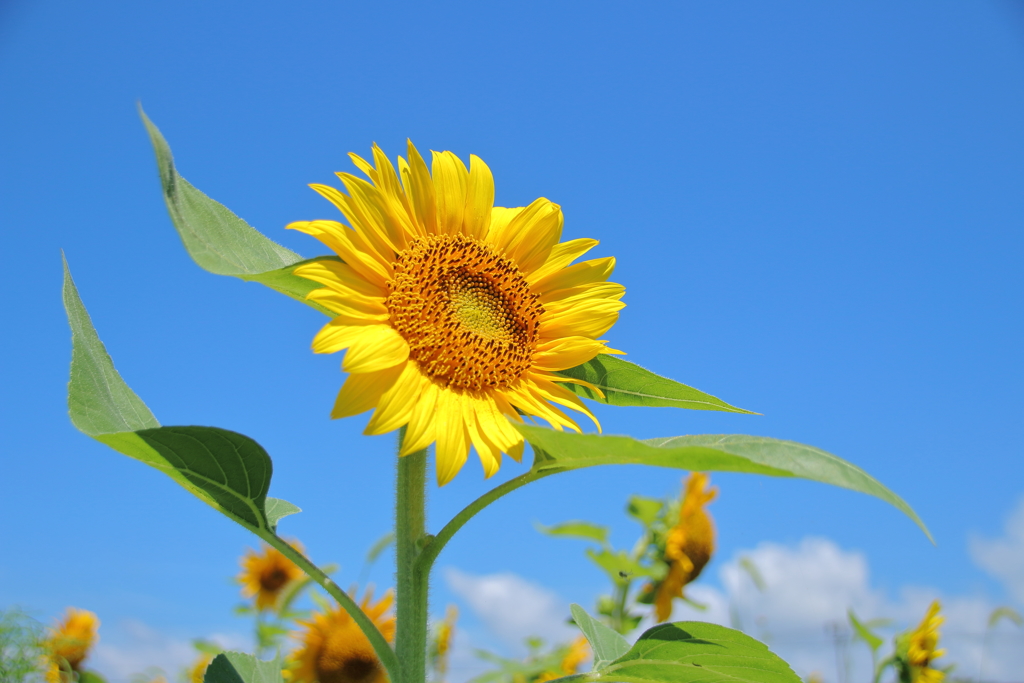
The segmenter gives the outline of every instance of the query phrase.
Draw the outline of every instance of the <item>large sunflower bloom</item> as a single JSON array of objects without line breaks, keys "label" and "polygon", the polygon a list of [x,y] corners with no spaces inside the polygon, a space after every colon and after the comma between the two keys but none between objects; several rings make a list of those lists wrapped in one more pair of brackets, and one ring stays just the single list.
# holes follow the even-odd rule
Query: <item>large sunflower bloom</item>
[{"label": "large sunflower bloom", "polygon": [[[297,636],[302,645],[290,655],[289,680],[293,683],[385,683],[388,679],[385,669],[377,657],[371,644],[358,625],[343,608],[337,607],[326,613],[315,612],[310,620],[297,622],[305,629]],[[379,602],[372,603],[372,591],[368,589],[360,605],[361,609],[374,623],[389,642],[393,640],[395,629],[395,617],[388,612],[394,598],[389,590]]]},{"label": "large sunflower bloom", "polygon": [[398,171],[375,144],[372,165],[358,155],[349,155],[370,181],[345,173],[338,174],[348,194],[326,185],[311,186],[339,209],[349,225],[326,220],[292,223],[289,227],[317,237],[343,261],[324,260],[299,266],[294,273],[324,285],[307,296],[336,315],[312,340],[317,354],[348,350],[341,366],[349,373],[330,415],[338,419],[375,408],[365,433],[380,434],[407,426],[401,456],[436,444],[437,482],[445,485],[460,469],[474,446],[488,478],[499,469],[503,452],[520,460],[525,440],[508,420],[522,420],[521,415],[540,417],[557,429],[579,427],[559,406],[594,417],[577,396],[557,383],[570,381],[554,373],[583,363],[602,353],[614,353],[599,338],[616,322],[625,288],[607,281],[615,264],[611,257],[570,264],[598,243],[593,239],[577,239],[559,244],[564,217],[559,206],[542,197],[524,208],[493,207],[494,187],[490,170],[477,156],[471,156],[469,170],[452,152],[433,153],[432,173],[410,141],[407,160],[398,158]]},{"label": "large sunflower bloom", "polygon": [[[255,597],[255,605],[258,610],[273,609],[285,588],[292,582],[304,576],[303,571],[277,549],[264,544],[262,552],[257,552],[249,548],[240,560],[242,571],[236,579],[242,586],[242,595],[247,598]],[[290,541],[291,546],[302,552],[302,545],[297,541]]]},{"label": "large sunflower bloom", "polygon": [[63,621],[59,621],[42,643],[45,656],[45,678],[48,683],[68,683],[71,679],[71,672],[80,670],[80,665],[98,639],[97,633],[100,622],[96,615],[90,611],[69,607]]},{"label": "large sunflower bloom", "polygon": [[944,617],[939,616],[940,604],[936,599],[931,604],[927,613],[918,626],[910,635],[908,645],[907,658],[913,682],[918,683],[941,683],[945,677],[945,672],[931,667],[932,661],[942,656],[946,650],[937,649],[939,635],[939,626],[944,622]]},{"label": "large sunflower bloom", "polygon": [[684,587],[696,579],[711,558],[715,545],[713,524],[705,508],[717,495],[717,488],[708,488],[709,477],[706,473],[693,472],[685,481],[685,492],[680,511],[678,523],[670,530],[667,538],[664,558],[669,566],[668,573],[657,588],[654,600],[656,617],[659,622],[667,620],[671,614],[673,598],[682,598]]}]

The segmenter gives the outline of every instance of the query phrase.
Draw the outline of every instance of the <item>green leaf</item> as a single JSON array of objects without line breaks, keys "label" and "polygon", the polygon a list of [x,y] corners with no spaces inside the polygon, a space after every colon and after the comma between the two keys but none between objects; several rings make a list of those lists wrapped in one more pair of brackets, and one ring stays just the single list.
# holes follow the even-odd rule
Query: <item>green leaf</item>
[{"label": "green leaf", "polygon": [[252,655],[238,652],[223,652],[215,657],[206,670],[204,677],[204,683],[282,683],[281,664],[279,660],[263,661]]},{"label": "green leaf", "polygon": [[658,518],[664,506],[663,501],[638,495],[634,495],[629,498],[627,509],[628,513],[647,527],[651,526]]},{"label": "green leaf", "polygon": [[272,472],[271,460],[263,448],[246,436],[218,428],[190,426],[162,427],[142,401],[120,377],[96,332],[72,279],[65,259],[63,297],[72,331],[72,358],[69,387],[69,414],[74,425],[86,434],[122,453],[160,470],[205,502],[241,524],[255,530],[273,528],[266,515],[265,503]]},{"label": "green leaf", "polygon": [[870,630],[870,628],[858,619],[852,609],[848,609],[848,619],[855,632],[855,639],[858,638],[864,641],[872,651],[875,651],[885,643],[882,638]]},{"label": "green leaf", "polygon": [[575,520],[549,526],[535,523],[535,527],[538,531],[547,535],[581,538],[596,541],[602,544],[607,544],[609,531],[608,527],[602,526],[579,520]]},{"label": "green leaf", "polygon": [[146,115],[140,104],[139,112],[149,134],[155,153],[164,198],[173,223],[191,257],[203,268],[215,274],[238,276],[259,274],[280,269],[300,261],[300,256],[267,238],[221,204],[202,193],[177,173],[170,148],[159,130]]},{"label": "green leaf", "polygon": [[711,410],[750,414],[758,414],[731,405],[715,397],[683,384],[656,374],[637,365],[611,355],[602,354],[584,364],[557,373],[566,377],[585,381],[599,388],[604,393],[603,397],[585,386],[566,382],[565,387],[580,396],[611,405],[621,406],[672,407],[699,410]]},{"label": "green leaf", "polygon": [[573,603],[570,607],[573,618],[589,642],[594,655],[594,669],[600,669],[627,653],[630,648],[630,643],[623,636],[606,625],[590,616],[582,607]]},{"label": "green leaf", "polygon": [[365,560],[366,565],[371,565],[377,560],[381,553],[393,544],[395,539],[394,532],[388,532],[375,542],[367,553]]},{"label": "green leaf", "polygon": [[271,530],[276,531],[277,524],[281,518],[301,512],[300,508],[289,502],[282,499],[267,497],[265,503],[265,512],[268,524],[270,525]]},{"label": "green leaf", "polygon": [[782,477],[797,477],[834,485],[874,496],[891,504],[912,519],[931,541],[931,534],[917,515],[905,501],[858,467],[822,450],[799,443],[763,437],[740,435],[697,435],[652,439],[641,441],[625,436],[606,436],[557,431],[544,428],[518,424],[517,428],[535,448],[534,472],[551,473],[599,465],[622,464],[642,464],[696,471],[719,471],[742,472]]},{"label": "green leaf", "polygon": [[604,570],[613,582],[621,583],[635,577],[648,577],[658,579],[663,578],[659,569],[645,567],[629,557],[626,552],[622,550],[614,551],[603,549],[599,551],[590,548],[585,551],[592,561]]},{"label": "green leaf", "polygon": [[721,626],[700,622],[677,622],[653,627],[644,633],[625,655],[586,677],[590,680],[624,683],[708,683],[712,681],[735,683],[802,683],[800,679],[785,662],[760,642],[740,632]]},{"label": "green leaf", "polygon": [[990,615],[988,621],[988,628],[993,628],[1003,619],[1010,621],[1020,628],[1024,624],[1024,620],[1017,611],[1009,607],[1002,606],[995,609]]},{"label": "green leaf", "polygon": [[332,317],[333,313],[316,302],[306,300],[306,294],[322,285],[294,275],[294,269],[303,263],[322,260],[341,260],[334,256],[323,256],[305,260],[299,255],[269,239],[225,207],[200,191],[177,173],[169,146],[159,130],[139,106],[139,111],[150,137],[156,157],[163,195],[172,221],[188,253],[199,266],[212,273],[237,277],[245,281],[257,282],[302,302]]},{"label": "green leaf", "polygon": [[68,395],[69,411],[72,422],[79,430],[90,436],[159,427],[159,423],[145,404],[125,383],[114,367],[112,360],[98,336],[71,276],[66,259],[62,254],[64,272],[63,300],[72,332],[72,359]]}]

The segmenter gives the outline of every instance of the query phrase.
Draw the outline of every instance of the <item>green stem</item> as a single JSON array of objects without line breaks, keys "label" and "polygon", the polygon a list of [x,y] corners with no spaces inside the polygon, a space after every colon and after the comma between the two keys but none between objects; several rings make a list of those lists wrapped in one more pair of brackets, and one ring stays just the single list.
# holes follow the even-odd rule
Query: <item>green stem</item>
[{"label": "green stem", "polygon": [[353,599],[346,593],[326,574],[301,553],[269,530],[261,529],[256,532],[258,536],[287,557],[327,591],[349,614],[367,637],[377,655],[387,670],[392,681],[397,680],[398,666],[398,659],[386,639],[374,623],[360,608]]},{"label": "green stem", "polygon": [[[426,675],[426,652],[429,575],[430,566],[423,567],[417,561],[425,541],[425,485],[426,451],[422,450],[397,459],[396,520],[395,524],[397,628],[396,637],[396,650],[398,662],[398,676],[391,679],[397,683],[424,683]],[[404,436],[404,428],[399,432],[399,449]]]},{"label": "green stem", "polygon": [[432,538],[420,554],[416,563],[417,570],[425,574],[429,573],[434,562],[449,540],[476,514],[489,505],[512,491],[532,482],[558,472],[558,471],[535,472],[531,470],[496,487],[472,502],[448,522],[436,536]]}]

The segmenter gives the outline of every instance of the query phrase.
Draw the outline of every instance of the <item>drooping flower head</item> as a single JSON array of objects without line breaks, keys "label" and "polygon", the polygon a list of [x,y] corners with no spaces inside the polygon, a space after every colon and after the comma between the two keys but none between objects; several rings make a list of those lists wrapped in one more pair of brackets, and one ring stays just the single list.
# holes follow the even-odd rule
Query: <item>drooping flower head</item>
[{"label": "drooping flower head", "polygon": [[553,373],[585,363],[601,353],[615,353],[599,338],[616,322],[625,288],[607,281],[615,264],[611,257],[570,264],[597,244],[595,239],[578,239],[559,243],[564,219],[559,206],[541,197],[525,208],[495,208],[492,172],[477,156],[471,156],[469,170],[452,152],[433,153],[432,173],[410,141],[407,159],[398,158],[398,171],[378,147],[373,147],[373,165],[356,155],[349,155],[370,181],[345,173],[338,174],[347,193],[322,185],[311,186],[339,209],[349,224],[324,220],[293,223],[288,226],[318,238],[343,261],[323,260],[299,266],[294,273],[324,285],[307,296],[337,316],[314,337],[313,351],[325,354],[347,349],[342,368],[349,373],[330,415],[336,419],[375,409],[365,433],[380,434],[407,426],[401,456],[435,445],[438,483],[444,485],[460,470],[473,446],[488,477],[499,469],[503,452],[519,461],[525,441],[509,422],[524,415],[540,417],[557,429],[580,427],[560,408],[570,408],[594,418],[579,398],[558,383],[570,381]]},{"label": "drooping flower head", "polygon": [[935,599],[931,604],[926,614],[918,626],[908,637],[907,658],[913,683],[941,683],[945,677],[945,672],[932,667],[932,661],[939,658],[944,654],[945,650],[937,648],[939,637],[939,628],[945,618],[939,615],[940,605],[939,601]]},{"label": "drooping flower head", "polygon": [[72,678],[71,672],[79,672],[81,664],[98,638],[99,618],[90,611],[69,607],[63,620],[56,623],[42,644],[46,659],[45,664],[45,676],[47,683],[68,683]]},{"label": "drooping flower head", "polygon": [[[302,645],[289,656],[290,683],[384,683],[388,681],[386,670],[376,655],[371,644],[358,625],[344,609],[338,606],[326,613],[314,612],[310,620],[298,622],[304,629],[296,635]],[[395,616],[388,612],[394,600],[389,590],[376,604],[372,600],[372,590],[368,589],[359,607],[374,623],[389,642],[393,641],[395,629]]]},{"label": "drooping flower head", "polygon": [[678,522],[669,532],[666,542],[664,560],[668,565],[668,573],[657,587],[654,601],[656,617],[659,622],[667,620],[671,614],[673,598],[683,598],[684,587],[696,579],[712,557],[714,550],[714,527],[710,516],[705,508],[717,496],[717,488],[709,488],[709,477],[706,473],[694,472],[684,482],[685,492],[680,509]]},{"label": "drooping flower head", "polygon": [[[240,560],[242,571],[237,578],[242,587],[242,595],[247,598],[255,597],[255,605],[258,610],[274,609],[280,595],[290,583],[304,576],[303,571],[277,549],[264,544],[261,553],[249,548]],[[302,552],[302,545],[297,541],[291,541],[290,545]]]}]

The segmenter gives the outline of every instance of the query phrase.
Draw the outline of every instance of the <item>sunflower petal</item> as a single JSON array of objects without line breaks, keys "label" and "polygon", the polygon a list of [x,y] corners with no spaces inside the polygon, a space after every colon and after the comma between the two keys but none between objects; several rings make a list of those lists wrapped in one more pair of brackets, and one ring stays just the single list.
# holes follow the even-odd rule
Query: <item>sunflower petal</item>
[{"label": "sunflower petal", "polygon": [[427,167],[424,161],[410,140],[408,144],[409,161],[407,165],[408,173],[403,173],[403,179],[407,180],[406,191],[410,198],[414,211],[419,223],[423,228],[426,234],[438,234],[436,203],[434,185]]},{"label": "sunflower petal", "polygon": [[376,410],[367,425],[364,433],[371,435],[383,434],[395,430],[407,423],[416,401],[422,390],[423,379],[415,363],[406,363],[401,375],[391,388],[381,396]]},{"label": "sunflower petal", "polygon": [[580,336],[569,336],[540,342],[532,358],[532,366],[551,371],[563,370],[583,364],[600,354],[605,348],[604,344],[596,340]]},{"label": "sunflower petal", "polygon": [[456,392],[442,389],[439,393],[435,426],[437,439],[435,452],[437,481],[439,486],[444,486],[457,474],[464,464],[468,456],[469,442],[465,421],[462,411],[462,396]]},{"label": "sunflower petal", "polygon": [[333,319],[325,325],[321,329],[315,336],[312,343],[312,350],[317,354],[333,353],[351,347],[359,338],[368,333],[373,334],[373,327],[388,327],[384,325],[350,325],[346,319],[340,317]]},{"label": "sunflower petal", "polygon": [[450,151],[432,152],[432,177],[435,192],[437,216],[437,233],[454,235],[461,232],[465,207],[469,173],[461,160]]},{"label": "sunflower petal", "polygon": [[398,364],[407,360],[409,353],[409,347],[406,341],[393,329],[389,326],[383,325],[370,326],[370,331],[360,337],[351,345],[346,353],[342,366],[346,372],[355,373],[375,372]]},{"label": "sunflower petal", "polygon": [[587,238],[580,238],[555,245],[551,250],[544,264],[527,274],[527,281],[532,284],[566,267],[574,260],[578,258],[598,244],[598,240]]},{"label": "sunflower petal", "polygon": [[490,224],[494,198],[494,186],[493,177],[489,168],[477,155],[470,155],[470,166],[462,233],[468,236],[483,239],[487,234]]},{"label": "sunflower petal", "polygon": [[331,412],[331,418],[336,419],[353,416],[367,411],[378,405],[382,395],[392,387],[399,377],[408,363],[397,365],[378,372],[351,374],[347,378],[338,394],[333,408]]}]

